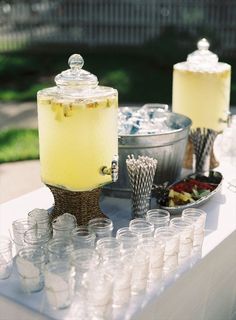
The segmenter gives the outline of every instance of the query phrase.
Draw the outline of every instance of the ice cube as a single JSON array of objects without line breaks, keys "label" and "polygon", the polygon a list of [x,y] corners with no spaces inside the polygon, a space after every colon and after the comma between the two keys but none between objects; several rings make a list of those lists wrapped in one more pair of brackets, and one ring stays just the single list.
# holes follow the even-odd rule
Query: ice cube
[{"label": "ice cube", "polygon": [[168,116],[167,118],[166,112],[168,109],[168,105],[156,104],[145,104],[144,106],[138,109],[130,108],[127,107],[119,109],[119,134],[124,135],[129,135],[127,134],[136,135],[156,134],[161,133],[168,132],[172,130],[171,125],[168,121]]},{"label": "ice cube", "polygon": [[76,220],[75,216],[69,213],[65,213],[61,215],[56,218],[53,222],[54,225],[76,225]]},{"label": "ice cube", "polygon": [[122,115],[127,119],[131,117],[132,117],[133,111],[130,107],[122,107],[124,108],[120,108],[119,110]]}]

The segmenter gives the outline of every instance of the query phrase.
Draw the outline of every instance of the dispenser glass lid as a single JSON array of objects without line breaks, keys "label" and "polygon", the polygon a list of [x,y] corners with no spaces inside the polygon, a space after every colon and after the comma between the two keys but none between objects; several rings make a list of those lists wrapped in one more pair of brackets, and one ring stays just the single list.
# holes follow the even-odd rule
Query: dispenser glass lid
[{"label": "dispenser glass lid", "polygon": [[74,87],[79,89],[94,88],[98,85],[98,80],[96,76],[89,72],[83,69],[82,68],[84,64],[84,62],[83,57],[79,54],[74,54],[69,57],[68,62],[70,69],[63,71],[55,77],[55,81],[58,87]]},{"label": "dispenser glass lid", "polygon": [[175,65],[174,66],[175,69],[179,69],[191,71],[202,72],[219,72],[230,69],[230,65],[223,63],[219,62],[219,58],[216,54],[209,50],[210,44],[207,39],[203,38],[197,42],[197,50],[191,53],[187,56],[187,61],[182,62]]},{"label": "dispenser glass lid", "polygon": [[212,65],[216,65],[218,62],[218,56],[209,50],[210,44],[205,38],[204,38],[197,42],[197,50],[189,54],[187,58],[187,62],[188,62],[191,64],[203,65],[203,64],[208,66]]}]

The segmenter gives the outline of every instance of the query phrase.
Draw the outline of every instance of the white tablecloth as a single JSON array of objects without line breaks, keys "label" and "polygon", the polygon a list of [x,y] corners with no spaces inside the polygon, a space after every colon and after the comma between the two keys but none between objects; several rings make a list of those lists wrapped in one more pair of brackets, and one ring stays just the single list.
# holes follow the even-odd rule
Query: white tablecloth
[{"label": "white tablecloth", "polygon": [[[188,267],[177,280],[172,280],[164,290],[163,292],[153,292],[144,303],[140,303],[136,305],[132,319],[154,319],[166,320],[172,319],[221,320],[236,319],[236,200],[236,194],[229,190],[227,186],[228,182],[232,177],[233,170],[228,163],[226,167],[223,166],[218,170],[223,172],[225,179],[222,187],[222,191],[216,194],[212,200],[201,207],[207,212],[206,231],[206,236],[204,241],[202,257],[193,267]],[[0,206],[0,234],[8,234],[12,221],[19,218],[26,217],[27,213],[35,207],[46,208],[53,206],[53,199],[48,189],[45,187],[6,203]],[[0,296],[0,320],[27,319],[41,320],[48,318],[33,311],[3,296]],[[127,222],[127,217],[129,210],[129,202],[126,200],[111,199],[105,198],[102,202],[102,207],[106,208],[111,216],[119,221],[117,227],[124,226]],[[0,293],[2,283],[0,281]],[[126,319],[124,315],[121,319]]]}]

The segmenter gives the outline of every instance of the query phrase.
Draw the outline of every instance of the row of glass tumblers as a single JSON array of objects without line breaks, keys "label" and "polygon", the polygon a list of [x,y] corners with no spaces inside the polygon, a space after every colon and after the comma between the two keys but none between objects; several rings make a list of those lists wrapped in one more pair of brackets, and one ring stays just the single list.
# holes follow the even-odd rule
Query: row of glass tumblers
[{"label": "row of glass tumblers", "polygon": [[[173,276],[179,267],[193,255],[200,253],[204,236],[206,213],[199,209],[187,209],[183,211],[182,217],[170,219],[169,213],[164,210],[154,209],[147,212],[146,219],[135,219],[130,221],[129,227],[120,228],[117,232],[116,237],[111,237],[113,226],[112,221],[108,219],[92,219],[87,226],[77,226],[73,216],[66,214],[60,217],[60,221],[54,221],[53,228],[53,238],[49,240],[41,231],[40,221],[36,229],[32,227],[24,233],[25,240],[23,246],[19,251],[16,258],[16,265],[23,290],[29,293],[41,290],[44,286],[49,305],[55,309],[62,309],[72,305],[77,315],[88,319],[94,316],[104,317],[107,313],[111,312],[111,308],[121,307],[129,303],[131,297],[142,293],[148,288],[160,288],[168,277]],[[44,244],[39,240],[46,239]],[[67,234],[64,229],[70,229]]]}]

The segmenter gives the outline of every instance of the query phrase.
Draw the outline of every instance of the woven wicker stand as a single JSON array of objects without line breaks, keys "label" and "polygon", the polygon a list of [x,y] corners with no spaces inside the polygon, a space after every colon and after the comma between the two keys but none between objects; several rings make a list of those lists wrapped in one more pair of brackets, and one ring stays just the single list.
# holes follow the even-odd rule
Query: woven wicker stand
[{"label": "woven wicker stand", "polygon": [[54,207],[51,214],[51,222],[55,218],[62,214],[67,212],[74,215],[76,217],[78,225],[82,225],[87,224],[90,219],[100,217],[105,217],[101,210],[99,206],[99,201],[100,193],[101,189],[95,189],[91,191],[77,192],[67,190],[56,187],[49,185],[47,185],[53,195],[55,203]]},{"label": "woven wicker stand", "polygon": [[[186,148],[185,154],[183,162],[183,167],[188,169],[192,169],[193,157],[193,145],[189,137],[188,142]],[[219,166],[219,163],[216,159],[213,150],[212,151],[210,157],[210,169],[213,169]]]}]

